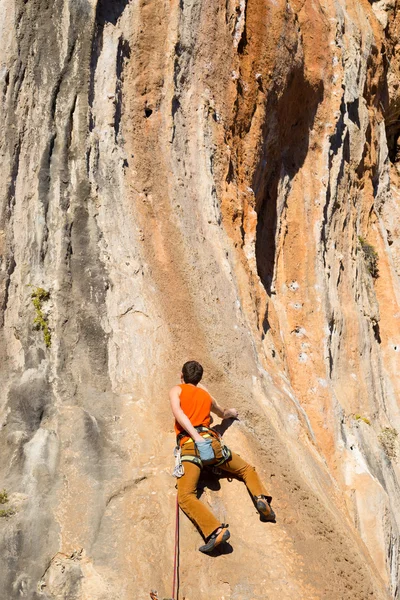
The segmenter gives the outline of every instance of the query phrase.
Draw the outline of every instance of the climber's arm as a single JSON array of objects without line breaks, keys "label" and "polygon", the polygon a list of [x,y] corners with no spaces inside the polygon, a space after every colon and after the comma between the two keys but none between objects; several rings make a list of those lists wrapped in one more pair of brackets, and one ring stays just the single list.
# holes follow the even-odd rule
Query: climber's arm
[{"label": "climber's arm", "polygon": [[199,384],[199,386],[210,394],[212,401],[211,411],[218,416],[223,419],[233,418],[236,419],[238,418],[238,411],[234,408],[229,408],[225,409],[221,407],[218,403],[215,398],[213,398],[208,390],[204,386]]},{"label": "climber's arm", "polygon": [[203,441],[203,439],[193,426],[187,416],[183,411],[180,404],[180,398],[181,388],[178,386],[174,386],[170,391],[169,395],[170,399],[171,408],[174,416],[176,420],[194,441]]},{"label": "climber's arm", "polygon": [[211,410],[215,414],[223,419],[233,418],[236,419],[238,418],[238,413],[236,409],[234,408],[223,408],[219,405],[218,404],[214,398],[213,398]]}]

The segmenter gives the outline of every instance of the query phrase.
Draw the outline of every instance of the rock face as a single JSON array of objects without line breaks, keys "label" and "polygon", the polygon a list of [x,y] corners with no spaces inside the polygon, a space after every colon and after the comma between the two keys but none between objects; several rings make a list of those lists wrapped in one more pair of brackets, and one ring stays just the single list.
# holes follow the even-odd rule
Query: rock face
[{"label": "rock face", "polygon": [[278,518],[276,525],[260,523],[243,484],[236,481],[206,481],[202,497],[231,528],[232,551],[211,558],[197,552],[201,539],[191,523],[181,515],[180,598],[223,600],[355,600],[400,598],[400,470],[396,458],[400,425],[398,370],[400,366],[400,164],[399,19],[396,1],[226,0],[170,0],[0,0],[1,174],[0,234],[1,486],[7,491],[0,519],[0,585],[5,600],[142,600],[155,588],[161,598],[171,594],[176,486],[172,477],[174,436],[167,394],[185,360],[198,359],[205,366],[205,384],[224,406],[237,406],[241,419],[226,430],[225,441],[254,463],[269,487]]}]

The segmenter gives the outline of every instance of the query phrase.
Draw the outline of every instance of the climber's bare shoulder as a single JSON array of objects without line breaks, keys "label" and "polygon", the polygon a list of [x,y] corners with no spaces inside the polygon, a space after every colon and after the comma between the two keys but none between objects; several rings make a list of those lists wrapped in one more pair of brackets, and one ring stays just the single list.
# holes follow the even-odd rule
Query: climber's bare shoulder
[{"label": "climber's bare shoulder", "polygon": [[181,388],[179,385],[176,385],[172,387],[169,392],[169,396],[170,398],[175,397],[180,397],[182,389]]},{"label": "climber's bare shoulder", "polygon": [[212,395],[209,391],[204,385],[199,383],[197,387],[198,387],[202,389],[207,392],[210,396],[212,401],[211,407],[211,411],[219,416],[222,416],[223,412],[223,411],[222,407],[220,407],[217,401]]}]

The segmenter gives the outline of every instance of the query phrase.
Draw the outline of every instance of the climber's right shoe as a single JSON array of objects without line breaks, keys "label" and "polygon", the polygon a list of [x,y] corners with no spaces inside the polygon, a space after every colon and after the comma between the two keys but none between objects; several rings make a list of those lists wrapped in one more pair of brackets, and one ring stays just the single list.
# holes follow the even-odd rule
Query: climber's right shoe
[{"label": "climber's right shoe", "polygon": [[202,546],[199,549],[201,552],[206,553],[212,552],[215,548],[223,542],[227,541],[230,537],[230,533],[226,525],[221,525],[220,531],[212,533],[207,539],[207,543]]},{"label": "climber's right shoe", "polygon": [[272,498],[273,497],[263,495],[255,497],[256,507],[259,513],[263,518],[264,521],[275,522],[276,516],[273,510],[270,505]]}]

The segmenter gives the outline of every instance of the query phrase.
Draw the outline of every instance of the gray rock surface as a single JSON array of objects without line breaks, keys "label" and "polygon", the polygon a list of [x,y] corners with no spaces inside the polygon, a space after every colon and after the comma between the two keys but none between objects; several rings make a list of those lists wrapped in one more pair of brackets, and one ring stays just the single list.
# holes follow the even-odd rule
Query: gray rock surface
[{"label": "gray rock surface", "polygon": [[212,558],[199,554],[200,537],[190,522],[181,515],[180,598],[219,600],[355,600],[399,598],[400,511],[398,441],[390,432],[400,431],[399,388],[400,345],[398,115],[398,19],[396,2],[294,2],[251,0],[157,2],[153,0],[0,0],[0,193],[0,425],[0,485],[8,494],[0,521],[0,586],[5,600],[143,600],[156,588],[160,598],[169,596],[172,580],[175,501],[172,451],[175,439],[167,395],[186,359],[198,359],[205,367],[205,384],[223,405],[237,406],[241,417],[225,433],[226,442],[253,462],[270,489],[278,517],[275,525],[260,522],[243,485],[236,481],[208,481],[202,495],[223,522],[230,522],[232,550]]}]

